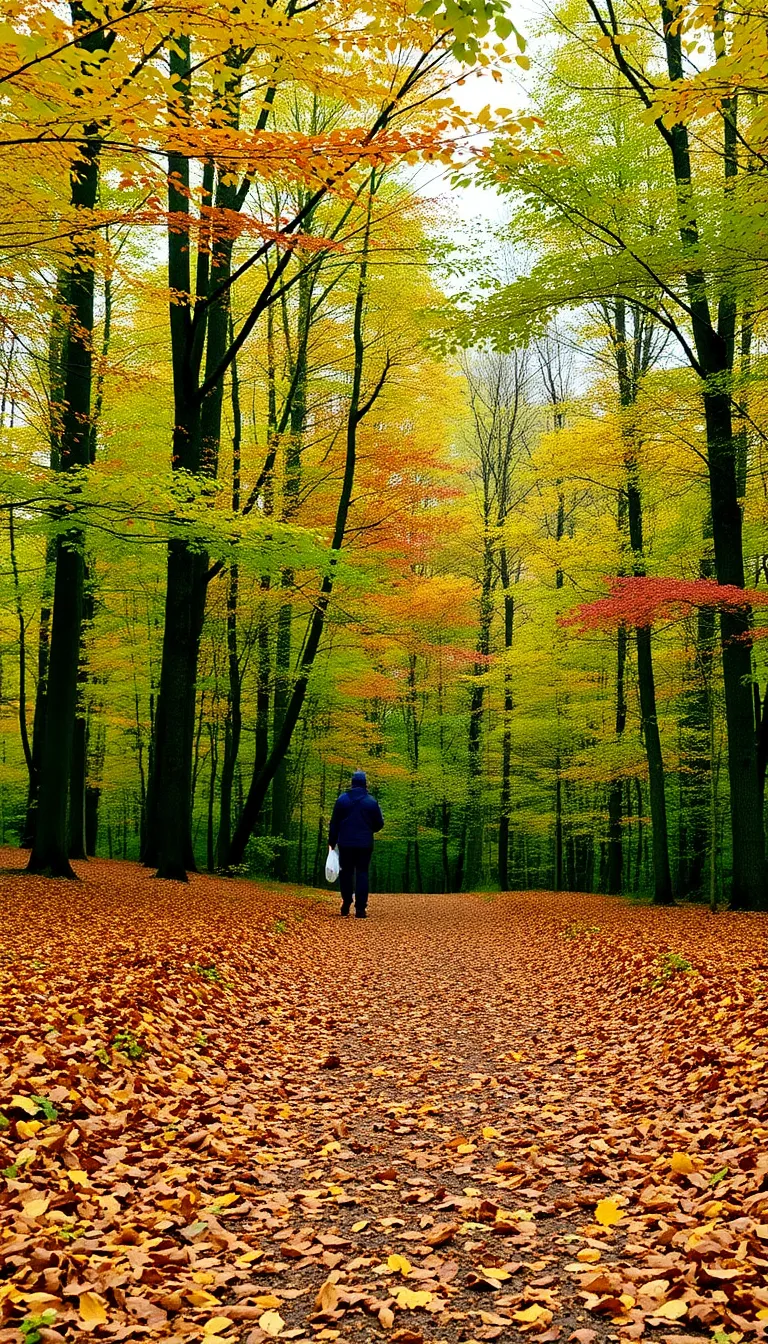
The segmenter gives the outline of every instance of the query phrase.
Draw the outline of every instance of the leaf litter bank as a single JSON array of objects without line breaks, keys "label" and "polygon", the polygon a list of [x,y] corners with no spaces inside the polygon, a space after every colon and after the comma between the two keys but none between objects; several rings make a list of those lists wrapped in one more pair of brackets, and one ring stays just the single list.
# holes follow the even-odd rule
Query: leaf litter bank
[{"label": "leaf litter bank", "polygon": [[766,917],[633,907],[607,898],[540,893],[378,898],[366,925],[338,920],[335,896],[196,877],[188,887],[156,883],[137,865],[96,861],[82,866],[79,886],[7,874],[0,879],[4,916],[0,955],[2,1022],[0,1340],[156,1338],[165,1340],[392,1339],[401,1344],[531,1336],[543,1340],[759,1340],[768,1327],[768,957]]}]

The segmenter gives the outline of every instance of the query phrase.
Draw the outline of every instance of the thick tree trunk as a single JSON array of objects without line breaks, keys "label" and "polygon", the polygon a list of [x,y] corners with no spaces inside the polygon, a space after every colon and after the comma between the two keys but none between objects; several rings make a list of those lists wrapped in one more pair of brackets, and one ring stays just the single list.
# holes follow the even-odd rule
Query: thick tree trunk
[{"label": "thick tree trunk", "polygon": [[52,624],[41,775],[36,815],[35,835],[28,871],[61,877],[75,877],[68,855],[67,814],[78,685],[78,670],[83,604],[84,563],[82,554],[83,536],[78,532],[57,538]]},{"label": "thick tree trunk", "polygon": [[[699,230],[694,208],[689,137],[686,125],[679,124],[669,128],[665,136],[670,149],[678,202],[679,230],[686,269],[685,275],[695,348],[702,379],[715,566],[718,583],[745,587],[741,514],[738,487],[739,446],[733,432],[730,387],[734,355],[735,303],[727,290],[720,294],[717,323],[713,321],[704,272],[700,268]],[[761,805],[752,688],[752,610],[721,612],[720,625],[727,729],[733,866],[731,904],[738,909],[768,909],[768,884],[766,880],[764,824]],[[685,76],[681,34],[676,13],[662,0],[661,11],[669,79],[679,81]],[[730,107],[724,122],[726,191],[736,170],[734,109]]]},{"label": "thick tree trunk", "polygon": [[[56,876],[75,877],[68,858],[67,805],[72,758],[84,599],[84,535],[78,530],[57,536],[53,608],[45,722],[34,841],[28,871]],[[91,439],[92,341],[94,318],[94,276],[91,234],[87,229],[75,245],[69,284],[70,333],[65,345],[64,405],[61,417],[60,469],[66,471],[90,465]],[[93,211],[98,188],[100,143],[97,126],[89,126],[71,175],[71,200],[74,210]]]},{"label": "thick tree trunk", "polygon": [[[158,877],[185,881],[187,868],[195,868],[192,834],[192,770],[198,657],[206,603],[208,556],[175,538],[168,544],[165,613],[159,690],[154,728],[152,762],[147,801],[147,820],[144,862],[156,866]],[[195,325],[192,315],[190,165],[187,156],[174,152],[168,155],[168,209],[176,223],[167,236],[169,286],[172,296],[169,309],[174,400],[173,467],[198,475],[203,468],[203,406],[199,393],[199,377],[208,320],[220,336],[222,321],[226,345],[227,314],[218,303]],[[175,90],[174,115],[188,116],[191,108],[191,49],[188,35],[181,36],[169,51],[170,70]],[[195,281],[195,298],[202,300],[208,296],[211,249],[210,218],[202,226]],[[211,420],[220,409],[221,380],[206,403],[206,467],[212,469]],[[210,204],[213,187],[213,163],[203,165],[202,198]]]},{"label": "thick tree trunk", "polygon": [[184,541],[169,542],[164,633],[155,729],[155,745],[153,767],[153,805],[148,827],[148,848],[151,862],[156,862],[158,877],[185,881],[187,869],[195,870],[191,823],[192,760],[195,724],[197,666],[205,607],[208,558],[205,553],[192,551]]}]

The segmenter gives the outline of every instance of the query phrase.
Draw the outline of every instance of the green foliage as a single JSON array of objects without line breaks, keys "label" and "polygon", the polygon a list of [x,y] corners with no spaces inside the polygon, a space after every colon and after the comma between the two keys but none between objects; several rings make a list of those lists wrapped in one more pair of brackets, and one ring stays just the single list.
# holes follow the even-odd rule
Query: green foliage
[{"label": "green foliage", "polygon": [[133,1032],[129,1029],[121,1029],[113,1036],[112,1045],[115,1050],[125,1055],[134,1062],[140,1060],[145,1053],[144,1048]]},{"label": "green foliage", "polygon": [[578,941],[592,938],[601,932],[601,926],[596,925],[583,921],[573,921],[566,925],[562,930],[560,936],[563,939],[569,941]]},{"label": "green foliage", "polygon": [[653,989],[663,988],[666,984],[680,975],[693,973],[694,969],[686,957],[673,951],[668,951],[658,955],[656,959],[656,972],[649,980],[649,987]]},{"label": "green foliage", "polygon": [[33,1094],[30,1098],[31,1101],[35,1102],[38,1108],[38,1112],[43,1115],[45,1119],[52,1122],[57,1119],[58,1112],[51,1102],[47,1098]]},{"label": "green foliage", "polygon": [[42,1339],[41,1328],[52,1328],[55,1324],[57,1314],[54,1308],[49,1308],[39,1314],[32,1314],[24,1318],[18,1326],[25,1344],[38,1344]]},{"label": "green foliage", "polygon": [[196,962],[194,969],[205,982],[211,984],[224,984],[224,978],[222,974],[215,964],[204,966]]}]

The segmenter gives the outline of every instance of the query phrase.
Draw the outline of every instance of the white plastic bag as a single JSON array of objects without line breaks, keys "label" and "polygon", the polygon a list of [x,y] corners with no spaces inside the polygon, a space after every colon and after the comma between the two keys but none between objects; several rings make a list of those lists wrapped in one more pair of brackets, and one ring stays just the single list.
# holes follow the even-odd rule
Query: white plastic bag
[{"label": "white plastic bag", "polygon": [[329,849],[325,869],[325,875],[328,882],[332,883],[336,881],[339,875],[340,868],[338,847]]}]

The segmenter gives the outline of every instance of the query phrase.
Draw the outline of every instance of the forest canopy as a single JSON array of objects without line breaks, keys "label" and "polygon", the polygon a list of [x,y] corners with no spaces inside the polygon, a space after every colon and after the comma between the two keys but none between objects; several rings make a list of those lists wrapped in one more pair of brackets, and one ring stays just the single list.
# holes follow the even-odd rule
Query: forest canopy
[{"label": "forest canopy", "polygon": [[379,889],[413,891],[539,889],[599,891],[767,909],[764,784],[768,757],[766,366],[766,22],[754,8],[627,0],[568,0],[525,22],[500,0],[167,2],[51,4],[16,0],[0,30],[0,697],[0,842],[28,847],[30,871],[67,877],[86,855],[139,858],[162,877],[182,879],[195,868],[319,884],[332,803],[353,769],[365,769],[386,818],[372,870]]}]

